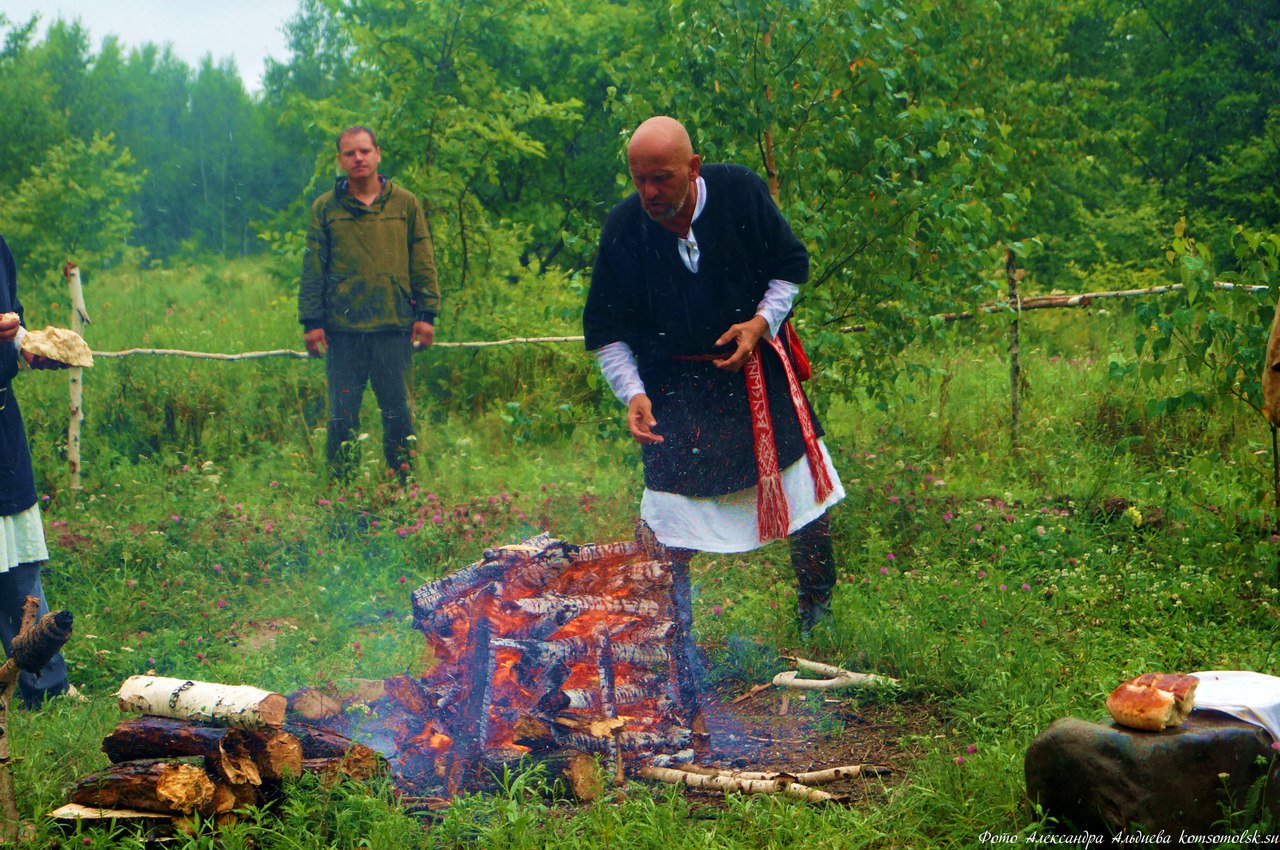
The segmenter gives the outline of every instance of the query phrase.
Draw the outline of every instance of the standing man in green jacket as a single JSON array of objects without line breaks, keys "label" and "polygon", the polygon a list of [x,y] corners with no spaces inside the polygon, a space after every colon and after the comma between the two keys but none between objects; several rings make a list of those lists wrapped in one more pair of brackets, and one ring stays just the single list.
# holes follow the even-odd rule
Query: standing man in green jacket
[{"label": "standing man in green jacket", "polygon": [[337,141],[337,161],[345,176],[313,203],[299,291],[299,315],[307,351],[313,357],[327,356],[329,414],[327,448],[331,476],[341,479],[349,477],[359,456],[354,437],[359,427],[359,415],[365,384],[371,384],[382,413],[386,464],[403,481],[411,471],[412,418],[408,398],[413,352],[431,346],[440,300],[431,239],[425,214],[415,196],[378,172],[381,155],[372,129],[355,125],[343,131]]}]

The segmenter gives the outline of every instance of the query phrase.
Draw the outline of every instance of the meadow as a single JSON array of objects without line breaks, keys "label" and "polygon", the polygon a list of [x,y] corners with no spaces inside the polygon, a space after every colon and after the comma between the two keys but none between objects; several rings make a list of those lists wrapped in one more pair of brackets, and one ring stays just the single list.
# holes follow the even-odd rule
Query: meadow
[{"label": "meadow", "polygon": [[[1105,694],[1132,675],[1152,670],[1276,669],[1279,601],[1267,424],[1230,398],[1152,419],[1145,403],[1152,390],[1133,379],[1135,317],[1129,304],[1086,311],[1045,311],[1022,321],[1024,385],[1018,450],[1010,449],[1005,320],[989,316],[905,353],[898,378],[876,395],[825,393],[822,371],[846,367],[812,350],[819,371],[810,386],[849,497],[832,513],[841,572],[835,623],[803,644],[795,630],[786,550],[775,545],[746,556],[701,556],[694,564],[696,630],[721,693],[742,692],[784,668],[777,654],[801,647],[812,658],[900,678],[899,692],[845,693],[815,723],[814,734],[835,735],[858,701],[908,701],[935,707],[942,731],[905,742],[919,757],[880,794],[847,808],[732,795],[713,805],[633,780],[592,805],[571,804],[538,769],[505,777],[500,793],[460,797],[442,817],[428,822],[400,811],[387,787],[295,785],[284,804],[215,835],[210,828],[174,847],[975,848],[983,831],[1026,835],[1049,826],[1024,797],[1023,754],[1033,737],[1058,717],[1106,718]],[[103,358],[85,375],[84,490],[69,490],[65,465],[66,380],[54,373],[24,374],[18,387],[40,482],[51,555],[45,585],[52,605],[73,611],[77,626],[65,652],[88,703],[63,701],[12,716],[15,780],[22,815],[38,822],[75,778],[107,763],[98,742],[119,718],[112,694],[126,676],[144,672],[257,685],[285,692],[353,677],[378,678],[415,669],[423,643],[408,623],[410,590],[478,558],[484,548],[546,531],[575,543],[628,538],[642,489],[637,453],[589,357],[574,343],[483,349],[438,348],[419,356],[417,368],[418,465],[415,483],[401,488],[382,475],[376,411],[367,398],[365,463],[355,484],[337,489],[322,476],[324,396],[323,364],[286,358],[230,363],[155,357]],[[110,272],[88,285],[94,350],[158,347],[227,352],[301,347],[290,285],[263,260],[217,268]],[[572,334],[580,283],[567,279],[534,317],[488,309],[490,336]],[[134,847],[142,843],[125,832],[65,833],[42,823],[31,847]],[[65,296],[24,292],[29,324],[64,323]],[[1223,814],[1223,826],[1271,825],[1244,800]],[[442,326],[441,340],[475,338],[475,328]],[[1160,393],[1196,388],[1194,377],[1176,374]]]}]

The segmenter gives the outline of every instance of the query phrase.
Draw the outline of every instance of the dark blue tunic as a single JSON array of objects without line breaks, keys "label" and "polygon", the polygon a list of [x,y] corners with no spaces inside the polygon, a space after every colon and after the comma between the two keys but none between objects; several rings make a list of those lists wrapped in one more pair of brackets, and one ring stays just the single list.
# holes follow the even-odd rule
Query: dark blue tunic
[{"label": "dark blue tunic", "polygon": [[[18,348],[11,342],[0,343],[0,515],[6,516],[20,513],[33,505],[37,498],[31,461],[22,419],[17,400],[12,390],[11,383],[18,370]],[[8,245],[0,237],[0,312],[24,312],[18,299],[16,264]]]},{"label": "dark blue tunic", "polygon": [[[722,371],[710,363],[680,359],[714,352],[714,343],[731,325],[752,319],[772,278],[802,285],[808,277],[808,254],[774,204],[763,181],[750,169],[733,165],[704,165],[700,173],[707,187],[704,209],[692,226],[700,255],[699,272],[691,273],[679,257],[678,238],[646,215],[635,193],[616,206],[605,221],[584,313],[584,332],[588,351],[619,341],[632,348],[664,442],[642,447],[646,485],[648,489],[700,497],[719,496],[756,485],[758,477],[744,375]],[[780,360],[766,345],[761,347],[780,468],[803,457],[805,448]]]}]

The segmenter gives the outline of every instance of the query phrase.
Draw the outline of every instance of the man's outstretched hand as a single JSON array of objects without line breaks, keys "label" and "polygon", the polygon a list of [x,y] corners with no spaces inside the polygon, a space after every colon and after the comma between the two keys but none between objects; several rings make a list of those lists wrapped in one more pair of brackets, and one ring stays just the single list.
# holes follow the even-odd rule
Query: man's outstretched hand
[{"label": "man's outstretched hand", "polygon": [[726,371],[737,372],[751,355],[760,339],[768,333],[769,327],[765,319],[758,315],[745,322],[732,325],[714,344],[718,347],[732,343],[736,345],[736,351],[726,357],[711,361],[715,366]]},{"label": "man's outstretched hand", "polygon": [[634,439],[641,444],[653,444],[663,442],[665,438],[652,430],[657,423],[652,414],[652,403],[647,395],[641,393],[632,397],[628,406],[627,424]]}]

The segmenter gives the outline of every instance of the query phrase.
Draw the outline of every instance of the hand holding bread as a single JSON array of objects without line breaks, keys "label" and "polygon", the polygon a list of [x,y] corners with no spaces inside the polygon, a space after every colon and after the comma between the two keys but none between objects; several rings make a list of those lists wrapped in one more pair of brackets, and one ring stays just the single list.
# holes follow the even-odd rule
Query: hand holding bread
[{"label": "hand holding bread", "polygon": [[[42,330],[30,331],[24,336],[20,344],[21,350],[32,355],[72,367],[91,367],[93,363],[92,353],[88,345],[79,334],[67,329],[48,326]],[[31,366],[36,367],[34,358]]]}]

